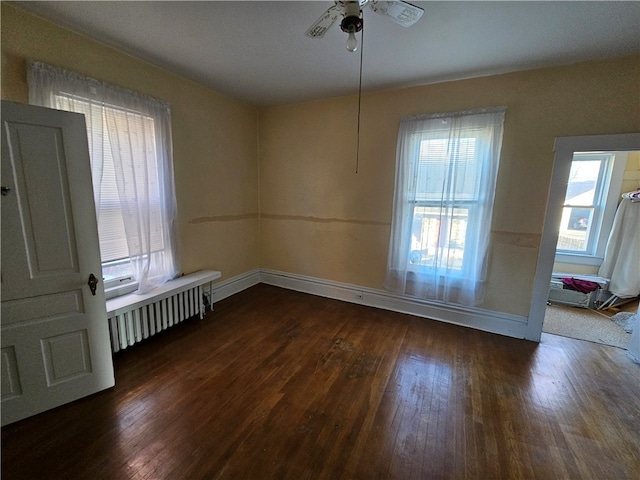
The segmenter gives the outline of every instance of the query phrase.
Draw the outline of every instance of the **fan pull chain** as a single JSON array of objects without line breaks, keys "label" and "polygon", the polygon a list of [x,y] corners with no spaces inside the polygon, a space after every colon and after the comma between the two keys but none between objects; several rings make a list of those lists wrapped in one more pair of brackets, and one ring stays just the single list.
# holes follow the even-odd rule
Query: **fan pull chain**
[{"label": "fan pull chain", "polygon": [[356,164],[355,173],[358,173],[359,162],[360,140],[360,126],[361,108],[362,86],[362,69],[363,59],[364,37],[364,23],[361,31],[360,54],[359,84],[358,95],[358,102],[357,125],[357,137],[356,160]]}]

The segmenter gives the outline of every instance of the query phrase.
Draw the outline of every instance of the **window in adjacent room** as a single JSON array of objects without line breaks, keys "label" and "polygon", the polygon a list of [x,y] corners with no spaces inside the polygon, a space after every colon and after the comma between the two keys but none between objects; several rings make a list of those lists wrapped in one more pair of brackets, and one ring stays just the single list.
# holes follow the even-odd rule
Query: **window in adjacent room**
[{"label": "window in adjacent room", "polygon": [[86,122],[104,283],[108,298],[111,292],[123,293],[137,289],[141,294],[174,277],[177,273],[175,224],[176,206],[173,176],[170,118],[170,109],[164,102],[67,71],[39,63],[31,63],[29,71],[29,90],[31,103],[84,114]]},{"label": "window in adjacent room", "polygon": [[623,154],[611,152],[576,152],[573,156],[565,198],[556,251],[556,261],[564,263],[573,263],[599,265],[603,257],[606,244],[618,201],[622,178],[626,161]]},{"label": "window in adjacent room", "polygon": [[401,120],[398,140],[393,218],[385,286],[392,291],[425,299],[468,305],[481,303],[490,235],[493,204],[501,146],[505,108],[496,108],[466,112],[406,117]]}]

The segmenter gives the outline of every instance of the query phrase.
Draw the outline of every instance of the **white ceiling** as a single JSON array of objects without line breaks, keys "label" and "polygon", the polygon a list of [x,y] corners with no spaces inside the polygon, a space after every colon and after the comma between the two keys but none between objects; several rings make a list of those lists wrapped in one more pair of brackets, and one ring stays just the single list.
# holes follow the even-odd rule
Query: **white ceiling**
[{"label": "white ceiling", "polygon": [[[306,30],[334,2],[330,1],[203,1],[107,2],[85,1],[49,2],[11,2],[27,10],[107,44],[204,84],[220,92],[257,106],[291,103],[354,93],[358,91],[360,51],[351,54],[345,47],[346,36],[336,23],[320,40],[305,37]],[[631,54],[640,53],[640,2],[592,1],[495,2],[415,1],[426,12],[416,25],[405,28],[364,7],[363,91],[423,84]]]}]

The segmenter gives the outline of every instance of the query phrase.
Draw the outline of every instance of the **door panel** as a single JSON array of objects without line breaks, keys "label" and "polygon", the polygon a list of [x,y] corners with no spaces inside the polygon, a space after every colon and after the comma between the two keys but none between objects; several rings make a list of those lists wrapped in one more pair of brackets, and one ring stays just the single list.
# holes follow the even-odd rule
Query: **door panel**
[{"label": "door panel", "polygon": [[[70,270],[77,271],[77,261],[75,257],[74,230],[72,222],[68,180],[62,147],[62,131],[58,128],[46,128],[21,124],[8,124],[10,143],[15,147],[13,154],[20,157],[20,171],[13,170],[14,178],[20,181],[20,189],[27,194],[20,199],[29,205],[19,205],[19,211],[23,238],[29,249],[28,266],[31,277],[41,277]],[[43,162],[24,161],[38,157],[42,158]],[[14,169],[19,166],[12,162]],[[53,204],[57,208],[49,208]]]},{"label": "door panel", "polygon": [[1,386],[2,395],[1,396],[2,401],[21,396],[22,394],[22,390],[18,372],[14,346],[10,346],[4,347],[0,350],[1,376],[2,381]]},{"label": "door panel", "polygon": [[16,122],[3,122],[7,139],[8,154],[3,156],[2,165],[3,187],[13,179],[12,193],[3,197],[3,212],[6,208],[11,214],[2,217],[3,229],[8,229],[13,235],[3,239],[2,263],[4,268],[12,272],[12,281],[3,283],[3,300],[21,297],[27,292],[29,296],[39,295],[58,290],[60,282],[68,281],[70,272],[79,275],[69,185],[65,157],[63,132],[61,128],[33,125]]},{"label": "door panel", "polygon": [[85,123],[82,115],[43,108],[2,102],[2,186],[8,189],[2,197],[2,310],[1,315],[2,425],[9,423],[113,386],[114,381],[103,285],[92,295],[87,284],[90,273],[100,276],[101,270]]}]

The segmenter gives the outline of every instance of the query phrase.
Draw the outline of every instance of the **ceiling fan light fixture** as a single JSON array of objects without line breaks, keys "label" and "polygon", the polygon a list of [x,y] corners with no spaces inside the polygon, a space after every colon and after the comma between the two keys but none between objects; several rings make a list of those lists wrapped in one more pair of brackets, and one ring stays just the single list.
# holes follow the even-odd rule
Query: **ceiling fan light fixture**
[{"label": "ceiling fan light fixture", "polygon": [[358,48],[358,44],[357,40],[355,36],[355,31],[353,30],[349,32],[349,33],[346,45],[347,50],[351,52],[355,52]]},{"label": "ceiling fan light fixture", "polygon": [[[418,21],[424,12],[422,8],[413,5],[402,0],[391,1],[373,0],[362,0],[356,1],[334,0],[334,4],[325,11],[322,15],[306,32],[307,36],[313,38],[322,38],[330,27],[342,16],[341,29],[346,33],[350,34],[355,26],[354,34],[361,31],[363,26],[363,7],[368,4],[375,13],[383,15],[395,22],[405,27],[409,27]],[[354,52],[357,46],[353,50],[349,49]]]},{"label": "ceiling fan light fixture", "polygon": [[361,31],[363,27],[363,19],[359,16],[345,16],[340,25],[343,32],[348,33],[348,37],[346,47],[348,51],[353,52],[357,50],[358,44],[355,34],[356,33]]}]

